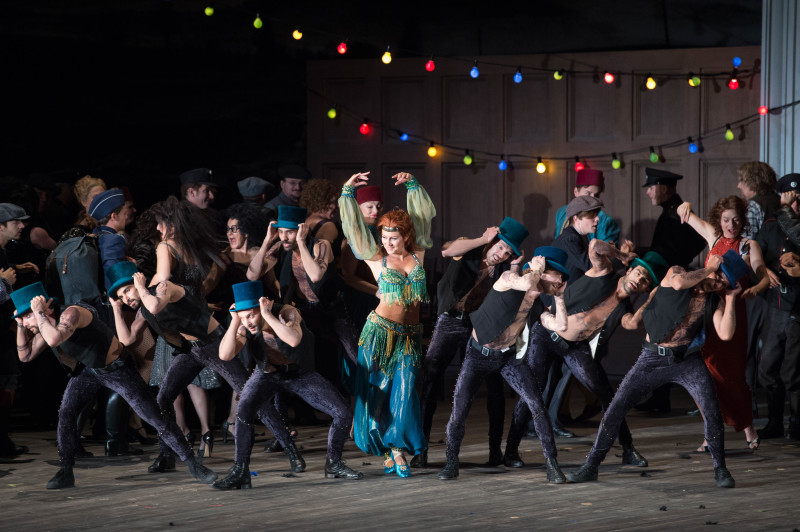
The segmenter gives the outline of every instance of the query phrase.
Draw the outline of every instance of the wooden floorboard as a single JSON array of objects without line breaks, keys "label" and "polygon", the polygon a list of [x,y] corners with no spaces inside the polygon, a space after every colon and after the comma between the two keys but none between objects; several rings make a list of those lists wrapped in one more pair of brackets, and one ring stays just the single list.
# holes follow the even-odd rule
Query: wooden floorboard
[{"label": "wooden floorboard", "polygon": [[[291,477],[284,454],[264,454],[257,442],[251,465],[253,490],[222,492],[192,480],[181,463],[173,473],[149,474],[147,468],[158,448],[146,446],[144,455],[121,458],[93,458],[79,461],[75,468],[76,488],[46,491],[45,484],[57,469],[54,431],[13,433],[15,442],[29,446],[31,452],[12,463],[0,463],[1,530],[355,530],[462,529],[683,530],[791,530],[800,527],[800,444],[782,439],[764,441],[758,451],[745,450],[743,434],[726,430],[726,457],[737,486],[734,490],[715,488],[710,455],[691,452],[702,442],[701,418],[685,416],[685,407],[676,407],[670,416],[652,417],[632,412],[628,418],[638,450],[651,461],[648,469],[620,465],[620,447],[615,447],[601,467],[597,483],[557,485],[547,484],[539,440],[525,438],[520,450],[527,467],[518,470],[480,465],[488,458],[486,438],[488,427],[483,399],[477,399],[471,413],[461,456],[461,478],[447,482],[436,479],[444,460],[444,429],[449,413],[448,405],[441,402],[435,419],[427,470],[415,470],[409,479],[383,475],[381,459],[363,454],[349,440],[344,457],[350,466],[366,474],[362,481],[325,480],[323,476],[327,427],[301,427],[298,442],[303,448],[309,470]],[[573,427],[579,438],[558,440],[559,461],[566,473],[580,465],[591,445],[599,417]],[[208,466],[223,475],[232,464],[234,447],[217,442]],[[87,449],[102,457],[101,445],[88,445]],[[514,401],[507,401],[508,421]]]}]

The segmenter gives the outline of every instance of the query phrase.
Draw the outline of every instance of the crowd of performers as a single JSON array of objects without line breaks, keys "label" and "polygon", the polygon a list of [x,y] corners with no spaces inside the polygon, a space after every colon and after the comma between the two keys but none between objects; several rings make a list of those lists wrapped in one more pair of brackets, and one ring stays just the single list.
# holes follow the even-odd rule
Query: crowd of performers
[{"label": "crowd of performers", "polygon": [[[130,232],[134,210],[127,194],[87,175],[74,190],[85,209],[78,222],[57,241],[47,243],[23,207],[0,203],[0,299],[8,325],[16,323],[16,355],[25,364],[46,352],[54,355],[71,374],[60,406],[57,435],[60,468],[46,488],[74,487],[74,462],[82,453],[80,415],[104,387],[113,392],[107,404],[107,455],[128,452],[128,440],[116,433],[132,419],[143,420],[157,431],[160,448],[150,473],[174,470],[177,455],[194,478],[220,489],[251,488],[250,461],[259,420],[275,435],[264,450],[285,452],[293,473],[307,468],[286,413],[321,412],[331,417],[324,477],[356,480],[364,477],[341,459],[350,434],[361,451],[383,458],[384,473],[408,478],[412,468],[427,467],[429,438],[443,374],[456,355],[463,358],[446,432],[445,464],[437,476],[445,481],[459,477],[459,453],[470,408],[479,388],[485,382],[489,415],[489,466],[524,467],[518,448],[524,435],[534,430],[542,446],[549,483],[592,481],[615,439],[622,446],[622,463],[645,468],[648,460],[637,451],[624,416],[633,407],[657,411],[669,410],[670,385],[679,384],[692,396],[703,419],[705,439],[698,450],[710,454],[718,487],[735,487],[724,457],[724,423],[744,432],[747,447],[756,450],[764,438],[800,438],[800,298],[796,297],[800,272],[800,173],[777,178],[767,164],[755,162],[739,167],[739,187],[743,195],[720,198],[703,219],[676,193],[679,175],[648,167],[643,184],[653,205],[663,208],[648,248],[620,238],[620,227],[603,209],[604,174],[593,169],[578,172],[572,201],[557,211],[555,241],[526,258],[521,246],[530,232],[510,216],[476,237],[458,236],[442,245],[441,254],[451,259],[437,288],[438,316],[426,353],[422,346],[421,305],[430,301],[424,262],[436,209],[420,181],[406,172],[393,175],[394,184],[406,188],[406,208],[384,212],[381,188],[369,184],[369,172],[354,174],[339,192],[328,180],[312,179],[300,166],[282,168],[280,195],[265,204],[266,182],[254,177],[238,182],[244,201],[221,214],[208,208],[217,192],[210,170],[199,169],[181,174],[183,201],[171,197],[141,214]],[[73,300],[79,281],[65,281],[68,259],[64,257],[61,274],[19,287],[16,273],[39,272],[37,264],[13,262],[5,253],[9,243],[23,238],[34,244],[46,242],[58,257],[59,243],[96,238],[104,296]],[[586,388],[604,415],[584,466],[565,475],[558,464],[555,438],[575,436],[559,421],[559,411],[573,378]],[[223,438],[235,440],[234,466],[221,479],[201,462],[214,449],[205,391],[223,379],[233,391],[230,413],[223,425]],[[615,393],[601,364],[616,327],[644,330],[641,354]],[[756,432],[752,391],[757,377],[768,394],[768,424]],[[203,430],[197,453],[183,411],[183,392],[188,389]],[[505,407],[503,379],[520,397],[502,450]],[[3,428],[3,454],[21,453]],[[692,263],[704,248],[710,249],[702,268],[692,269]],[[151,370],[143,373],[148,351],[154,356]],[[220,250],[222,221],[229,246]],[[790,415],[786,431],[783,416],[787,395]],[[338,206],[341,225],[333,220]]]}]

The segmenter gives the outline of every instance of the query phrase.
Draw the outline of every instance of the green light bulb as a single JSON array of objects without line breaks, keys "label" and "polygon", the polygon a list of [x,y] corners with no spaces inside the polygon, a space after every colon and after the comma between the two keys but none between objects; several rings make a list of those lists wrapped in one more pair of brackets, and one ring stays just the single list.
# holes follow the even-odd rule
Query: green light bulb
[{"label": "green light bulb", "polygon": [[327,114],[328,118],[333,119],[335,119],[337,115],[337,112],[335,107],[331,107],[327,112]]},{"label": "green light bulb", "polygon": [[724,136],[725,140],[729,141],[733,141],[735,137],[734,133],[732,129],[728,128],[725,133]]},{"label": "green light bulb", "polygon": [[657,153],[653,151],[651,151],[649,158],[651,162],[656,163],[659,161],[659,157]]},{"label": "green light bulb", "polygon": [[254,28],[259,29],[261,29],[263,26],[263,22],[261,18],[257,14],[257,16],[253,22],[253,24]]},{"label": "green light bulb", "polygon": [[204,11],[206,16],[212,16],[214,13],[214,8],[211,6],[207,6]]},{"label": "green light bulb", "polygon": [[561,80],[563,77],[563,72],[560,70],[556,70],[553,75],[554,79],[557,80]]},{"label": "green light bulb", "polygon": [[473,163],[473,159],[471,155],[467,154],[466,154],[463,159],[464,164],[466,165],[470,165]]},{"label": "green light bulb", "polygon": [[621,166],[621,161],[617,158],[613,158],[611,164],[613,169],[619,169]]}]

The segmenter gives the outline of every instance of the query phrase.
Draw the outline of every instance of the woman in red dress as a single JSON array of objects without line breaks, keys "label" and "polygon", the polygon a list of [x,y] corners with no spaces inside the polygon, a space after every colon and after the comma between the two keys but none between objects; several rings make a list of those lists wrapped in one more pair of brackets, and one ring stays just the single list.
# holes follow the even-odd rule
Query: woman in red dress
[{"label": "woman in red dress", "polygon": [[[743,237],[743,233],[748,223],[746,218],[747,202],[738,196],[729,196],[718,200],[710,210],[707,222],[691,212],[691,204],[685,201],[677,211],[683,223],[687,223],[706,239],[711,254],[722,256],[731,249],[740,254],[759,278],[759,282],[750,288],[747,276],[739,280],[744,289],[736,304],[736,329],[734,337],[729,341],[721,341],[713,329],[708,330],[702,353],[706,365],[714,379],[720,406],[725,423],[739,431],[744,430],[748,448],[758,449],[759,440],[753,426],[752,393],[745,379],[745,369],[748,343],[746,306],[743,298],[752,298],[769,286],[769,280],[760,247],[757,242]],[[698,451],[707,451],[707,445],[705,440]]]}]

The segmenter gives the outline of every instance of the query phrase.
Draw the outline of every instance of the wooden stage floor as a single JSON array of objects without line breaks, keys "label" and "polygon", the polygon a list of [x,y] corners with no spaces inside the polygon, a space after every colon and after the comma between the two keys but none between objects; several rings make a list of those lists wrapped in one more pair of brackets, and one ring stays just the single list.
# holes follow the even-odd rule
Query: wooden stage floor
[{"label": "wooden stage floor", "polygon": [[[478,397],[473,407],[462,452],[460,479],[447,482],[436,479],[444,458],[444,429],[449,413],[448,404],[440,403],[435,420],[428,469],[414,471],[409,479],[383,475],[380,458],[363,455],[350,440],[344,454],[350,466],[366,474],[361,481],[325,480],[322,473],[325,459],[326,426],[300,427],[299,441],[309,468],[302,474],[290,475],[284,454],[264,454],[257,441],[251,465],[253,489],[225,493],[191,479],[182,463],[173,473],[149,474],[146,468],[158,452],[154,445],[135,457],[105,458],[100,444],[86,447],[98,457],[79,461],[75,467],[76,488],[46,491],[45,484],[58,469],[54,431],[13,433],[16,443],[30,446],[30,452],[11,463],[0,463],[2,513],[1,530],[230,530],[509,529],[638,530],[649,529],[792,530],[800,527],[798,491],[800,484],[800,443],[782,439],[764,441],[755,453],[745,449],[744,435],[726,431],[726,460],[738,486],[734,489],[715,488],[710,456],[692,452],[702,442],[701,418],[685,416],[689,396],[673,400],[673,414],[656,418],[632,411],[628,418],[637,447],[650,462],[648,469],[620,465],[620,447],[614,448],[600,470],[599,481],[585,484],[548,485],[538,439],[525,438],[520,450],[527,467],[518,470],[480,465],[487,460],[485,399]],[[590,447],[600,417],[572,426],[579,438],[558,440],[559,461],[565,473],[579,466]],[[206,464],[223,476],[232,463],[234,446],[218,442]],[[508,422],[514,401],[507,400]]]}]

